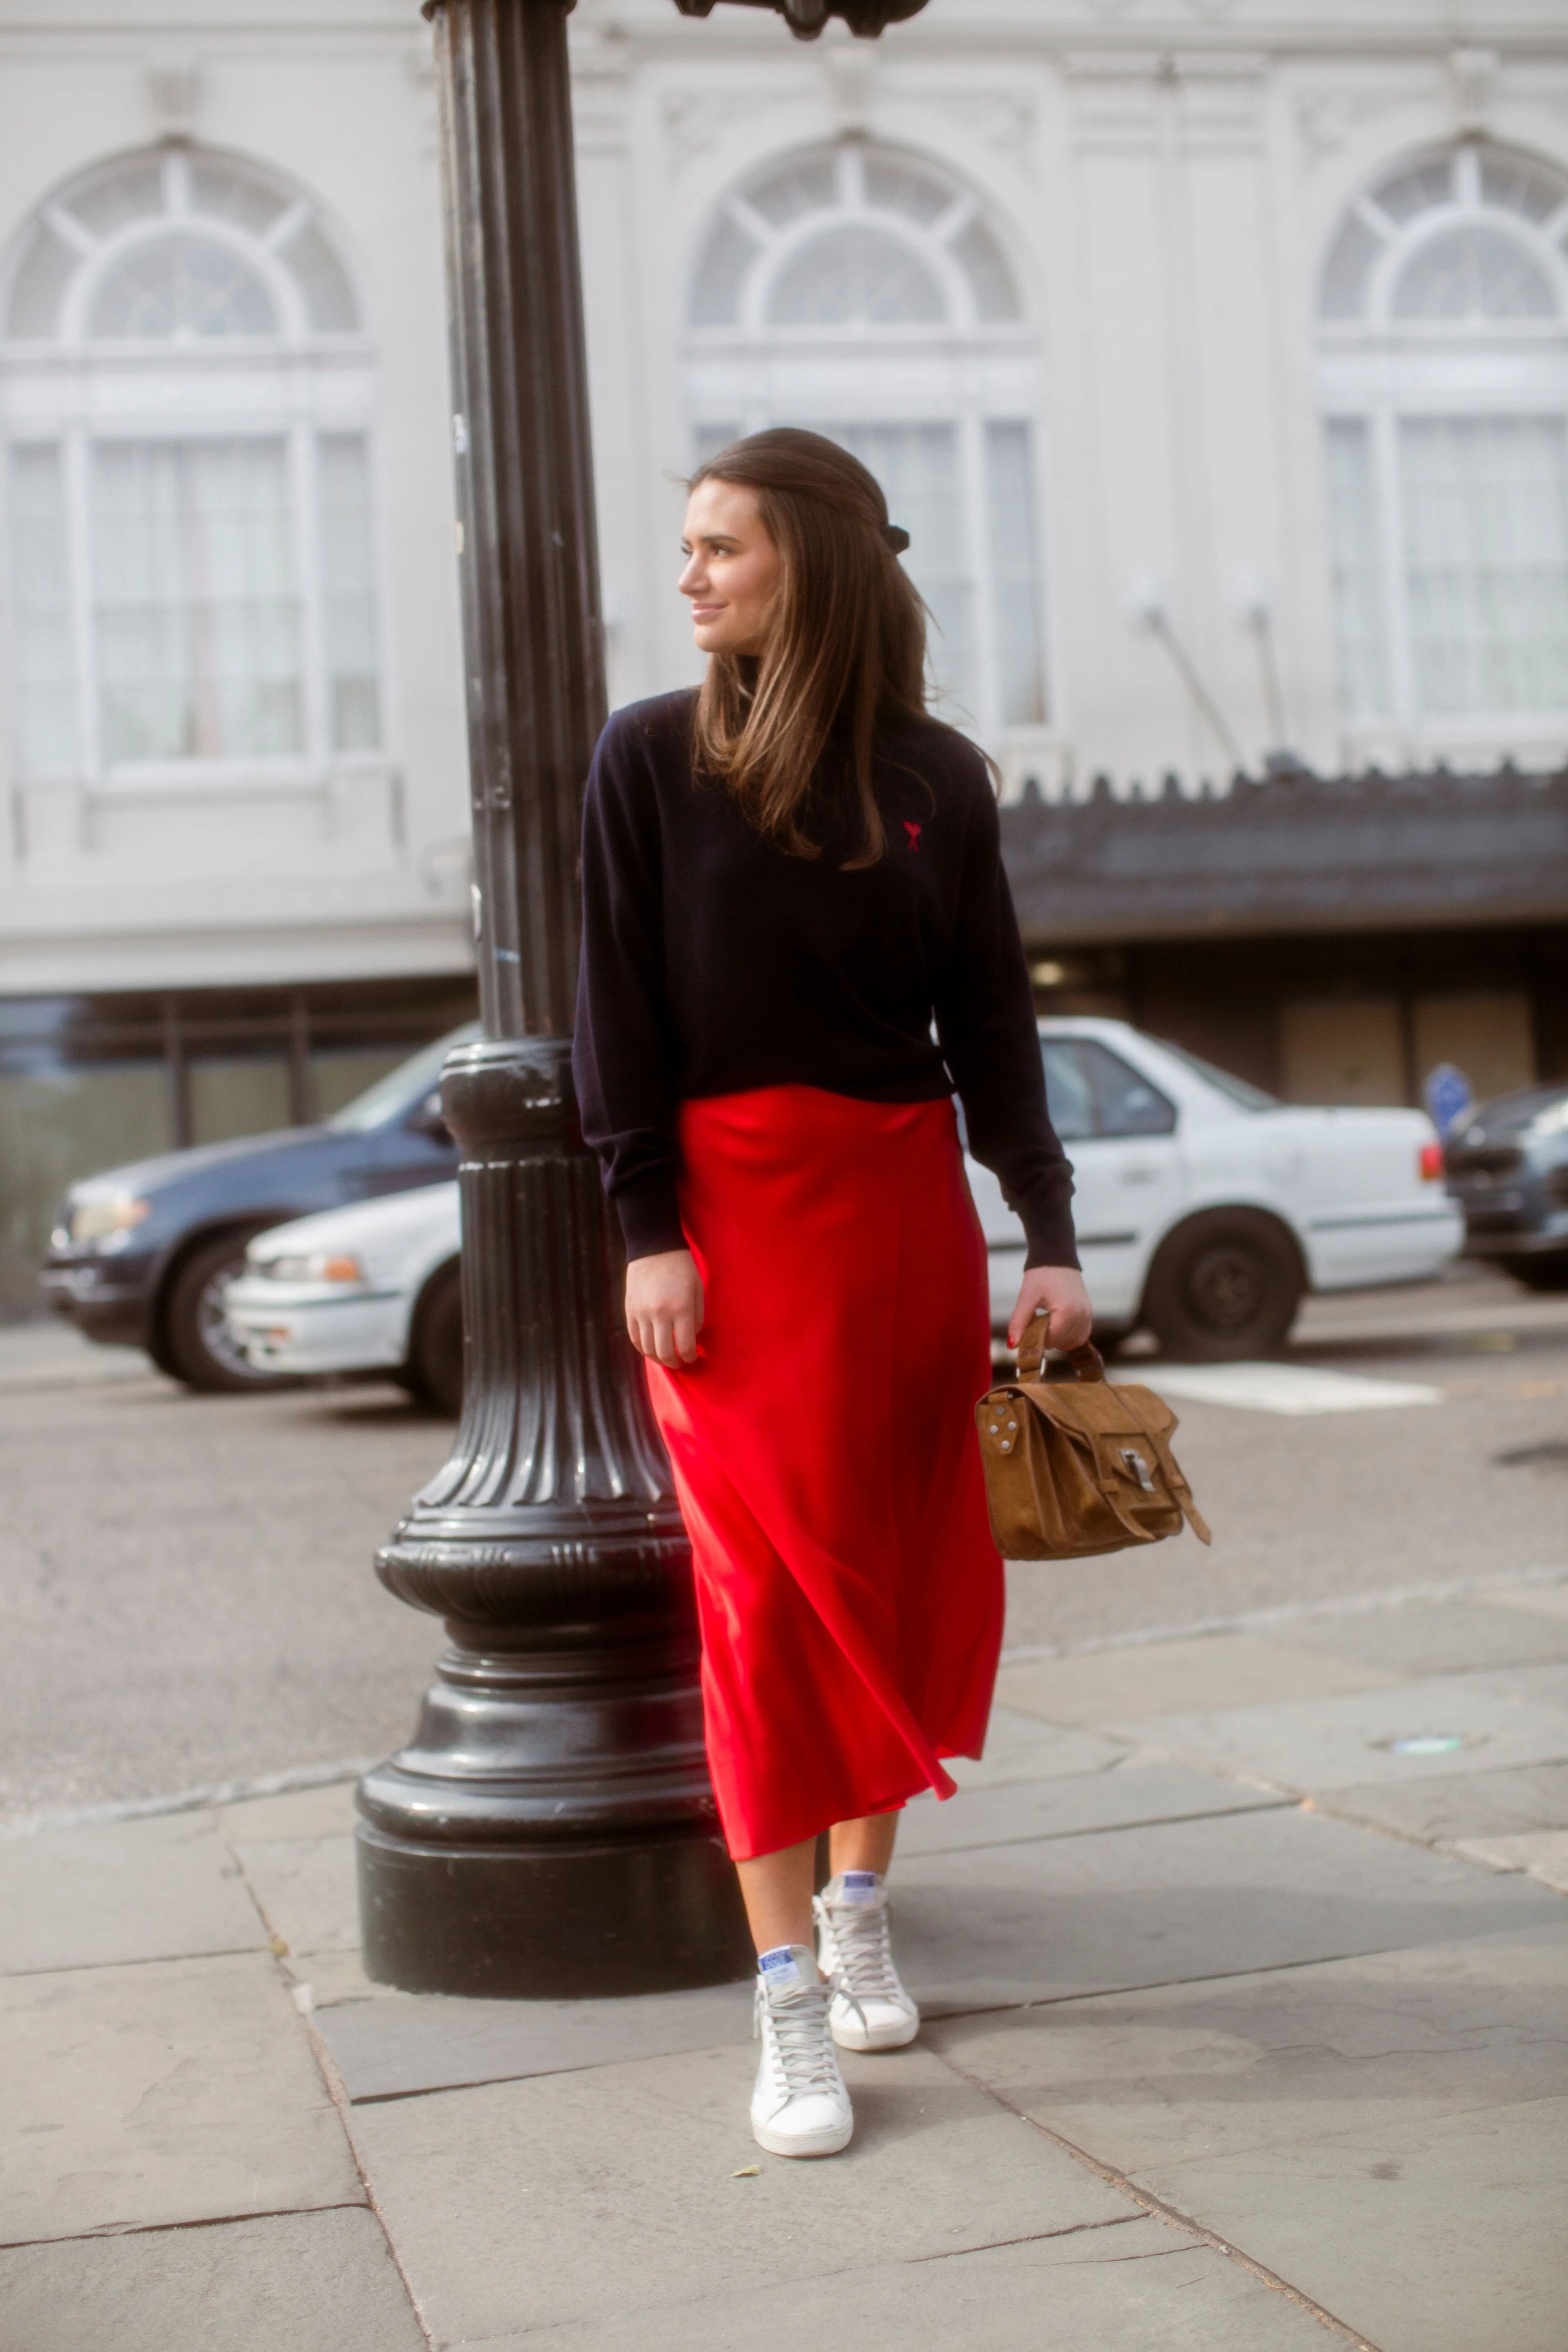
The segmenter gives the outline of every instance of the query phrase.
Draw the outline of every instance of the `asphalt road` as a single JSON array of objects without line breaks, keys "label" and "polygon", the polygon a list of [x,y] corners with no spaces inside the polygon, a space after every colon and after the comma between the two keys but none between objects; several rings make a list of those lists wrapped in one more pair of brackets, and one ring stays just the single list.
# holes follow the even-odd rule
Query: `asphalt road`
[{"label": "asphalt road", "polygon": [[[441,1637],[437,1625],[385,1596],[369,1565],[375,1545],[443,1456],[450,1430],[381,1383],[306,1390],[258,1398],[193,1398],[142,1365],[81,1348],[49,1328],[0,1334],[0,1819],[59,1814],[376,1755],[401,1742]],[[1437,1388],[1436,1404],[1299,1417],[1184,1402],[1176,1448],[1216,1536],[1211,1551],[1187,1537],[1138,1554],[1011,1570],[1010,1647],[1068,1646],[1351,1595],[1568,1568],[1568,1300],[1532,1300],[1504,1280],[1466,1273],[1440,1286],[1313,1302],[1292,1345],[1295,1360]],[[1138,1368],[1157,1387],[1158,1361]]]}]

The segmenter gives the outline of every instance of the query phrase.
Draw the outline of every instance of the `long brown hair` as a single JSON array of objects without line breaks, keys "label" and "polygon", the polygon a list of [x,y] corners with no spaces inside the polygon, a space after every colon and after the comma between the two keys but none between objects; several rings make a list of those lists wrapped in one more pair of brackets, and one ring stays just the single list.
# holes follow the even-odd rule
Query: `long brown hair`
[{"label": "long brown hair", "polygon": [[686,487],[711,479],[745,487],[756,494],[761,522],[781,556],[780,580],[766,649],[756,658],[713,653],[695,707],[694,748],[698,768],[722,780],[756,828],[787,854],[811,858],[823,855],[825,809],[811,806],[817,772],[836,722],[847,721],[849,780],[861,829],[861,846],[844,862],[849,869],[875,864],[886,847],[885,829],[872,782],[872,748],[877,723],[902,719],[937,726],[926,711],[924,670],[927,608],[897,558],[908,536],[890,523],[882,488],[861,461],[825,436],[797,428],[776,428],[736,442],[698,467]]}]

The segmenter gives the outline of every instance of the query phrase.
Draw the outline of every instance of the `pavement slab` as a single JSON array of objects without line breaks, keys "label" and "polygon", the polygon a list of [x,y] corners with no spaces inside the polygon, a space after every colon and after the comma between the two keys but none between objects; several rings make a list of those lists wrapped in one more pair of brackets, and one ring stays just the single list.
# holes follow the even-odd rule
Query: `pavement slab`
[{"label": "pavement slab", "polygon": [[1059,1727],[999,1703],[992,1708],[984,1759],[950,1759],[950,1771],[961,1789],[1006,1785],[1021,1781],[1082,1775],[1103,1770],[1124,1760],[1126,1745],[1086,1730]]},{"label": "pavement slab", "polygon": [[1568,1616],[1554,1620],[1512,1609],[1500,1609],[1479,1601],[1408,1603],[1400,1608],[1304,1619],[1270,1629],[1269,1640],[1287,1647],[1331,1653],[1390,1673],[1396,1679],[1410,1679],[1568,1659]]},{"label": "pavement slab", "polygon": [[142,1821],[0,1839],[0,1974],[65,1969],[266,1948],[268,1933],[211,1814],[184,1813]]},{"label": "pavement slab", "polygon": [[926,2039],[965,2075],[1116,2170],[1141,2179],[1153,2165],[1290,2146],[1337,2133],[1435,2121],[1456,2113],[1568,2096],[1568,1910],[1556,1924],[1459,1942],[1085,2000],[1049,2009],[933,2021]]},{"label": "pavement slab", "polygon": [[[1307,1793],[1375,1781],[1397,1784],[1452,1774],[1462,1757],[1488,1769],[1568,1761],[1568,1713],[1552,1704],[1531,1704],[1524,1695],[1510,1695],[1510,1682],[1540,1670],[1519,1669],[1515,1679],[1451,1675],[1357,1694],[1163,1716],[1142,1716],[1110,1727],[1128,1738],[1211,1769],[1252,1777],[1268,1784]],[[1452,1738],[1458,1745],[1447,1751],[1395,1752],[1396,1741]]]},{"label": "pavement slab", "polygon": [[942,1803],[922,1796],[907,1808],[899,1832],[899,1859],[1006,1843],[1026,1842],[1218,1813],[1265,1808],[1289,1801],[1184,1765],[1163,1761],[1143,1765],[1130,1760],[1100,1773],[1045,1781],[965,1790]]},{"label": "pavement slab", "polygon": [[895,1880],[900,1973],[928,2015],[1071,1999],[1100,1992],[1214,1978],[1558,1922],[1560,1899],[1523,1878],[1494,1874],[1294,1807],[908,1859]]},{"label": "pavement slab", "polygon": [[440,2346],[478,2343],[707,2298],[722,2298],[734,2322],[752,2315],[760,2293],[864,2266],[868,2249],[893,2266],[1137,2215],[1134,2203],[919,2046],[879,2058],[847,2058],[845,2072],[857,2106],[856,2139],[831,2165],[805,2164],[764,2156],[751,2138],[746,2114],[755,2063],[751,2048],[725,2048],[353,2108],[350,2124],[374,2194],[429,2329]]},{"label": "pavement slab", "polygon": [[1499,1607],[1521,1611],[1527,1614],[1568,1621],[1568,1580],[1551,1583],[1510,1586],[1490,1591],[1487,1597],[1489,1607]]},{"label": "pavement slab", "polygon": [[996,1687],[1005,1706],[1062,1725],[1110,1727],[1130,1719],[1303,1700],[1380,1689],[1403,1678],[1352,1658],[1327,1657],[1243,1633],[1216,1633],[1066,1656],[1005,1663]]},{"label": "pavement slab", "polygon": [[1504,1872],[1521,1871],[1537,1882],[1559,1893],[1568,1894],[1568,1830],[1536,1831],[1516,1835],[1461,1842],[1458,1851],[1467,1858]]},{"label": "pavement slab", "polygon": [[1335,1789],[1324,1801],[1326,1810],[1427,1843],[1455,1843],[1472,1837],[1506,1836],[1529,1830],[1568,1828],[1568,1763],[1425,1775],[1409,1782],[1378,1781]]},{"label": "pavement slab", "polygon": [[95,2231],[361,2202],[363,2194],[343,2132],[275,1962],[268,1956],[247,1954],[11,1978],[0,1984],[0,2245]]},{"label": "pavement slab", "polygon": [[264,1797],[248,1799],[224,1806],[218,1816],[225,1835],[236,1845],[352,1834],[357,1821],[354,1781],[347,1780]]},{"label": "pavement slab", "polygon": [[199,2228],[143,2231],[116,2236],[68,2240],[0,2252],[0,2340],[10,2352],[426,2352],[426,2343],[374,2215],[359,2207],[272,2216]]},{"label": "pavement slab", "polygon": [[372,1999],[381,2000],[405,1998],[393,1988],[372,1981],[364,1972],[360,1952],[319,1951],[309,1954],[288,1954],[281,1957],[282,1965],[292,1985],[305,1988],[306,2003],[314,2009]]},{"label": "pavement slab", "polygon": [[[759,2342],[852,2342],[859,2352],[905,2352],[921,2344],[955,2352],[1322,2352],[1333,2340],[1307,2310],[1206,2245],[1155,2219],[1142,2218],[948,2257],[884,2263],[749,2292],[741,2305],[731,2294],[618,2313],[550,2331],[552,2352],[616,2352],[622,2346],[641,2352],[754,2352]],[[535,2352],[541,2338],[531,2333],[464,2339],[451,2352]]]},{"label": "pavement slab", "polygon": [[1550,1659],[1501,1670],[1483,1666],[1472,1676],[1477,1684],[1507,1697],[1510,1703],[1557,1711],[1568,1727],[1568,1662]]},{"label": "pavement slab", "polygon": [[272,1933],[284,1952],[307,1955],[326,1951],[358,1952],[360,1933],[353,1835],[335,1834],[314,1838],[269,1840],[249,1844],[234,1840],[233,1849]]},{"label": "pavement slab", "polygon": [[1568,2099],[1540,2099],[1420,2120],[1393,2114],[1376,2126],[1241,2154],[1151,2166],[1142,2183],[1180,2210],[1202,2213],[1204,2223],[1389,2352],[1563,2352],[1568,2269],[1563,2226],[1562,2157],[1568,2137]]},{"label": "pavement slab", "polygon": [[749,1983],[608,2000],[493,2000],[394,1993],[384,1999],[321,2006],[317,2023],[352,2101],[379,2100],[416,2093],[550,2074],[750,2042],[754,1992]]}]

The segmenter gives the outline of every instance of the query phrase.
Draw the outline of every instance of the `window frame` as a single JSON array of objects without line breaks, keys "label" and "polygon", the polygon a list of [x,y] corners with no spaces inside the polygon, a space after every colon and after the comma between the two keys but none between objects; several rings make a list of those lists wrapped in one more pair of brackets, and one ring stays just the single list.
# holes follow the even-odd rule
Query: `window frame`
[{"label": "window frame", "polygon": [[[686,407],[694,461],[718,435],[750,435],[782,419],[817,430],[941,427],[952,431],[960,509],[958,520],[970,602],[973,709],[955,698],[938,708],[1012,765],[1033,757],[1058,732],[1053,598],[1046,528],[1037,341],[1016,257],[980,197],[935,157],[852,139],[775,154],[724,195],[704,219],[688,286],[685,336]],[[852,324],[773,322],[765,315],[772,289],[797,253],[834,226],[872,226],[904,246],[939,280],[948,314],[940,320]],[[1038,697],[1037,718],[1007,722],[995,614],[997,560],[992,551],[986,433],[991,425],[1023,427],[1034,495],[1029,537]],[[729,323],[694,322],[701,264],[726,218],[741,226],[756,246],[740,275],[734,318]],[[1011,274],[1018,315],[987,320],[955,245],[976,224],[991,236]],[[769,221],[748,199],[776,175],[829,161],[835,190],[831,203],[808,204],[783,225]],[[923,224],[868,198],[867,164],[905,166],[950,194],[945,207]],[[931,667],[942,677],[940,639]]]},{"label": "window frame", "polygon": [[[33,211],[13,247],[3,285],[2,336],[16,275],[39,221],[67,241],[80,257],[60,293],[54,335],[0,341],[0,545],[11,546],[11,447],[53,444],[60,452],[67,537],[77,756],[69,772],[29,769],[19,735],[20,695],[9,693],[5,719],[14,772],[24,786],[71,784],[108,798],[319,791],[338,773],[388,773],[395,764],[387,681],[391,669],[372,350],[353,276],[320,207],[251,159],[205,148],[129,153],[76,176]],[[300,625],[302,740],[297,752],[107,761],[103,756],[92,545],[91,451],[97,442],[251,440],[282,441]],[[379,742],[374,750],[337,751],[331,743],[331,686],[321,559],[319,442],[330,435],[361,438],[370,487],[365,523],[376,628]],[[263,280],[280,322],[278,334],[89,339],[86,325],[100,289],[124,257],[181,231],[230,249]],[[303,291],[285,258],[296,236],[314,228],[347,278],[361,322],[352,329],[311,327]],[[118,169],[156,162],[163,206],[96,236],[74,220],[69,203]],[[193,166],[236,170],[277,197],[278,213],[259,235],[193,205]],[[16,641],[7,630],[6,674],[16,676]]]},{"label": "window frame", "polygon": [[[1320,435],[1335,424],[1360,425],[1367,436],[1384,676],[1382,709],[1352,712],[1337,643],[1334,655],[1340,731],[1350,747],[1379,747],[1394,733],[1419,751],[1559,739],[1568,730],[1568,699],[1553,709],[1424,712],[1416,697],[1401,427],[1405,421],[1552,419],[1568,434],[1568,176],[1534,159],[1467,142],[1414,155],[1388,167],[1339,215],[1318,271],[1317,336]],[[1499,228],[1544,270],[1558,302],[1555,318],[1399,318],[1392,309],[1395,286],[1423,248],[1461,226]],[[1342,235],[1357,219],[1379,245],[1363,270],[1361,310],[1355,317],[1324,314],[1325,280]],[[1510,163],[1561,189],[1558,204],[1540,221],[1485,195],[1483,170]],[[1417,168],[1439,163],[1449,168],[1449,201],[1421,206],[1399,219],[1380,211],[1377,194]],[[1339,561],[1327,498],[1327,459],[1320,442],[1330,562]]]}]

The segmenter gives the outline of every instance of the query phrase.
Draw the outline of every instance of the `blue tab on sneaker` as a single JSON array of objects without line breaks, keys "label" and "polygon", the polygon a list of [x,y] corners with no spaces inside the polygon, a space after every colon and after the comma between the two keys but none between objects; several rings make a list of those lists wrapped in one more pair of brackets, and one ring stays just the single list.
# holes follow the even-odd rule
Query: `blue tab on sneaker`
[{"label": "blue tab on sneaker", "polygon": [[770,1990],[780,1990],[804,1981],[795,1955],[795,1948],[787,1946],[773,1948],[760,1955],[758,1960],[758,1972]]},{"label": "blue tab on sneaker", "polygon": [[877,1899],[877,1874],[869,1871],[852,1870],[842,1873],[840,1883],[840,1900],[852,1903],[868,1903]]}]

